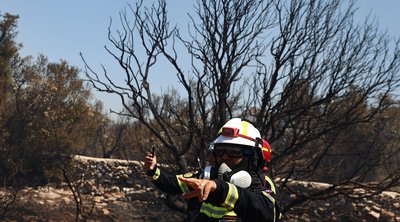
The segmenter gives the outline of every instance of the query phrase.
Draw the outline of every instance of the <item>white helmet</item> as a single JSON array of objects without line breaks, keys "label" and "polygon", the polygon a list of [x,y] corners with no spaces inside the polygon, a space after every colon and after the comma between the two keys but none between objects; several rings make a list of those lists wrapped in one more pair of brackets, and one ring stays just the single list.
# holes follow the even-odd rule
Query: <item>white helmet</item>
[{"label": "white helmet", "polygon": [[260,132],[253,125],[247,121],[245,121],[240,118],[233,118],[223,125],[223,127],[219,130],[217,138],[213,142],[213,144],[235,144],[248,146],[253,147],[257,147],[261,149],[263,157],[263,159],[269,162],[271,154],[271,149],[269,143],[261,138]]}]

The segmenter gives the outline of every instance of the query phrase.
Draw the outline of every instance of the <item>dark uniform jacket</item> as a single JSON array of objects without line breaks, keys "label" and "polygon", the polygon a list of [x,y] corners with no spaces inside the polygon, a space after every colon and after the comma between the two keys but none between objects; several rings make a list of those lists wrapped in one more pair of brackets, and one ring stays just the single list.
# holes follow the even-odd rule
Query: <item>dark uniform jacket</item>
[{"label": "dark uniform jacket", "polygon": [[[265,180],[257,185],[253,185],[245,189],[238,187],[231,183],[220,180],[213,180],[217,183],[217,188],[214,192],[210,193],[208,199],[203,202],[199,202],[197,198],[193,198],[188,201],[188,208],[193,212],[187,221],[222,221],[243,221],[255,222],[260,221],[266,222],[271,221],[271,222],[280,221],[282,217],[279,205],[276,199],[276,189],[274,184],[270,178],[265,175]],[[161,171],[158,167],[156,169],[148,173],[153,183],[161,190],[168,193],[181,194],[192,190],[189,186],[179,180],[183,175],[171,175]],[[252,176],[253,181],[260,180]],[[199,177],[199,175],[193,174],[193,177]]]}]

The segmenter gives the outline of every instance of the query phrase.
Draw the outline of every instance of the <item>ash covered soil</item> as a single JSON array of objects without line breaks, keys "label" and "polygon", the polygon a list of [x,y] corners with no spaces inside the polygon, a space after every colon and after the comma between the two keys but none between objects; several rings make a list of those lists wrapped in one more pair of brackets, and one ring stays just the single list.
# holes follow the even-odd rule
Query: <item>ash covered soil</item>
[{"label": "ash covered soil", "polygon": [[[83,212],[79,218],[79,221],[85,221],[87,215],[87,221],[135,221],[139,222],[150,221],[159,221],[163,222],[182,221],[184,218],[184,214],[171,209],[164,203],[165,197],[157,191],[153,190],[144,190],[140,193],[136,194],[136,200],[130,200],[131,196],[127,198],[125,192],[120,192],[115,190],[114,192],[109,192],[100,196],[86,195],[81,195],[82,199]],[[66,188],[43,187],[35,189],[29,188],[20,191],[15,202],[8,210],[7,216],[0,221],[76,221],[76,202],[71,192]]]}]

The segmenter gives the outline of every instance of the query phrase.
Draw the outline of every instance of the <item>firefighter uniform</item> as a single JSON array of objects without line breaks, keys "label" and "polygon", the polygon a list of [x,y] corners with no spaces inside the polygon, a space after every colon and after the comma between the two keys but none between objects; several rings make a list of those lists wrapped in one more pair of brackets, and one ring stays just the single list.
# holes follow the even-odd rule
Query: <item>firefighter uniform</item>
[{"label": "firefighter uniform", "polygon": [[[220,180],[215,180],[217,186],[217,190],[210,194],[207,200],[203,202],[198,202],[195,198],[190,200],[188,208],[193,210],[197,210],[197,212],[192,214],[188,221],[243,221],[241,222],[250,221],[281,221],[281,215],[279,206],[276,200],[276,189],[274,184],[271,179],[265,176],[266,187],[262,186],[261,183],[256,183],[257,185],[245,189],[238,187],[233,184]],[[161,190],[168,193],[179,194],[188,192],[192,189],[178,179],[183,176],[185,175],[171,175],[160,170],[160,168],[156,168],[155,170],[148,172],[152,182]],[[199,177],[199,174],[190,174],[194,177]],[[253,178],[254,182],[259,178]]]},{"label": "firefighter uniform", "polygon": [[[155,185],[162,191],[172,194],[181,194],[190,192],[194,189],[181,181],[180,177],[188,177],[200,179],[212,180],[213,191],[209,193],[205,200],[201,202],[196,198],[188,199],[188,205],[189,217],[187,221],[223,221],[273,222],[282,220],[282,216],[275,186],[271,179],[265,175],[266,167],[270,161],[271,153],[271,148],[268,142],[261,138],[260,132],[248,121],[238,118],[233,118],[223,125],[209,149],[213,154],[215,161],[215,167],[219,170],[213,170],[214,174],[204,172],[187,175],[172,175],[162,171],[157,166],[155,155],[147,155],[145,164],[148,174]],[[246,179],[239,180],[246,183],[237,182],[236,177],[243,171]],[[229,170],[224,173],[222,171],[226,165]],[[184,182],[189,180],[182,179]]]}]

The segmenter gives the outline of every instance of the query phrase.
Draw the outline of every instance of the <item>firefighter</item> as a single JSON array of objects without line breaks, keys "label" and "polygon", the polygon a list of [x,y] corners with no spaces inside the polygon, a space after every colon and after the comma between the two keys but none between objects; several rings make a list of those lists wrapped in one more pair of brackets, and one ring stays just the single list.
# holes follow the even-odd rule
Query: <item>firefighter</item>
[{"label": "firefighter", "polygon": [[259,131],[248,121],[237,118],[233,118],[226,123],[219,131],[217,136],[210,146],[210,150],[214,159],[214,164],[205,168],[197,173],[184,175],[171,175],[161,171],[157,164],[156,155],[148,153],[145,159],[145,167],[152,182],[162,191],[173,194],[182,194],[183,198],[188,199],[188,207],[192,212],[186,221],[281,221],[282,216],[277,195],[277,191],[273,182],[266,174],[266,165],[270,161],[271,149],[267,141],[262,139]]}]

